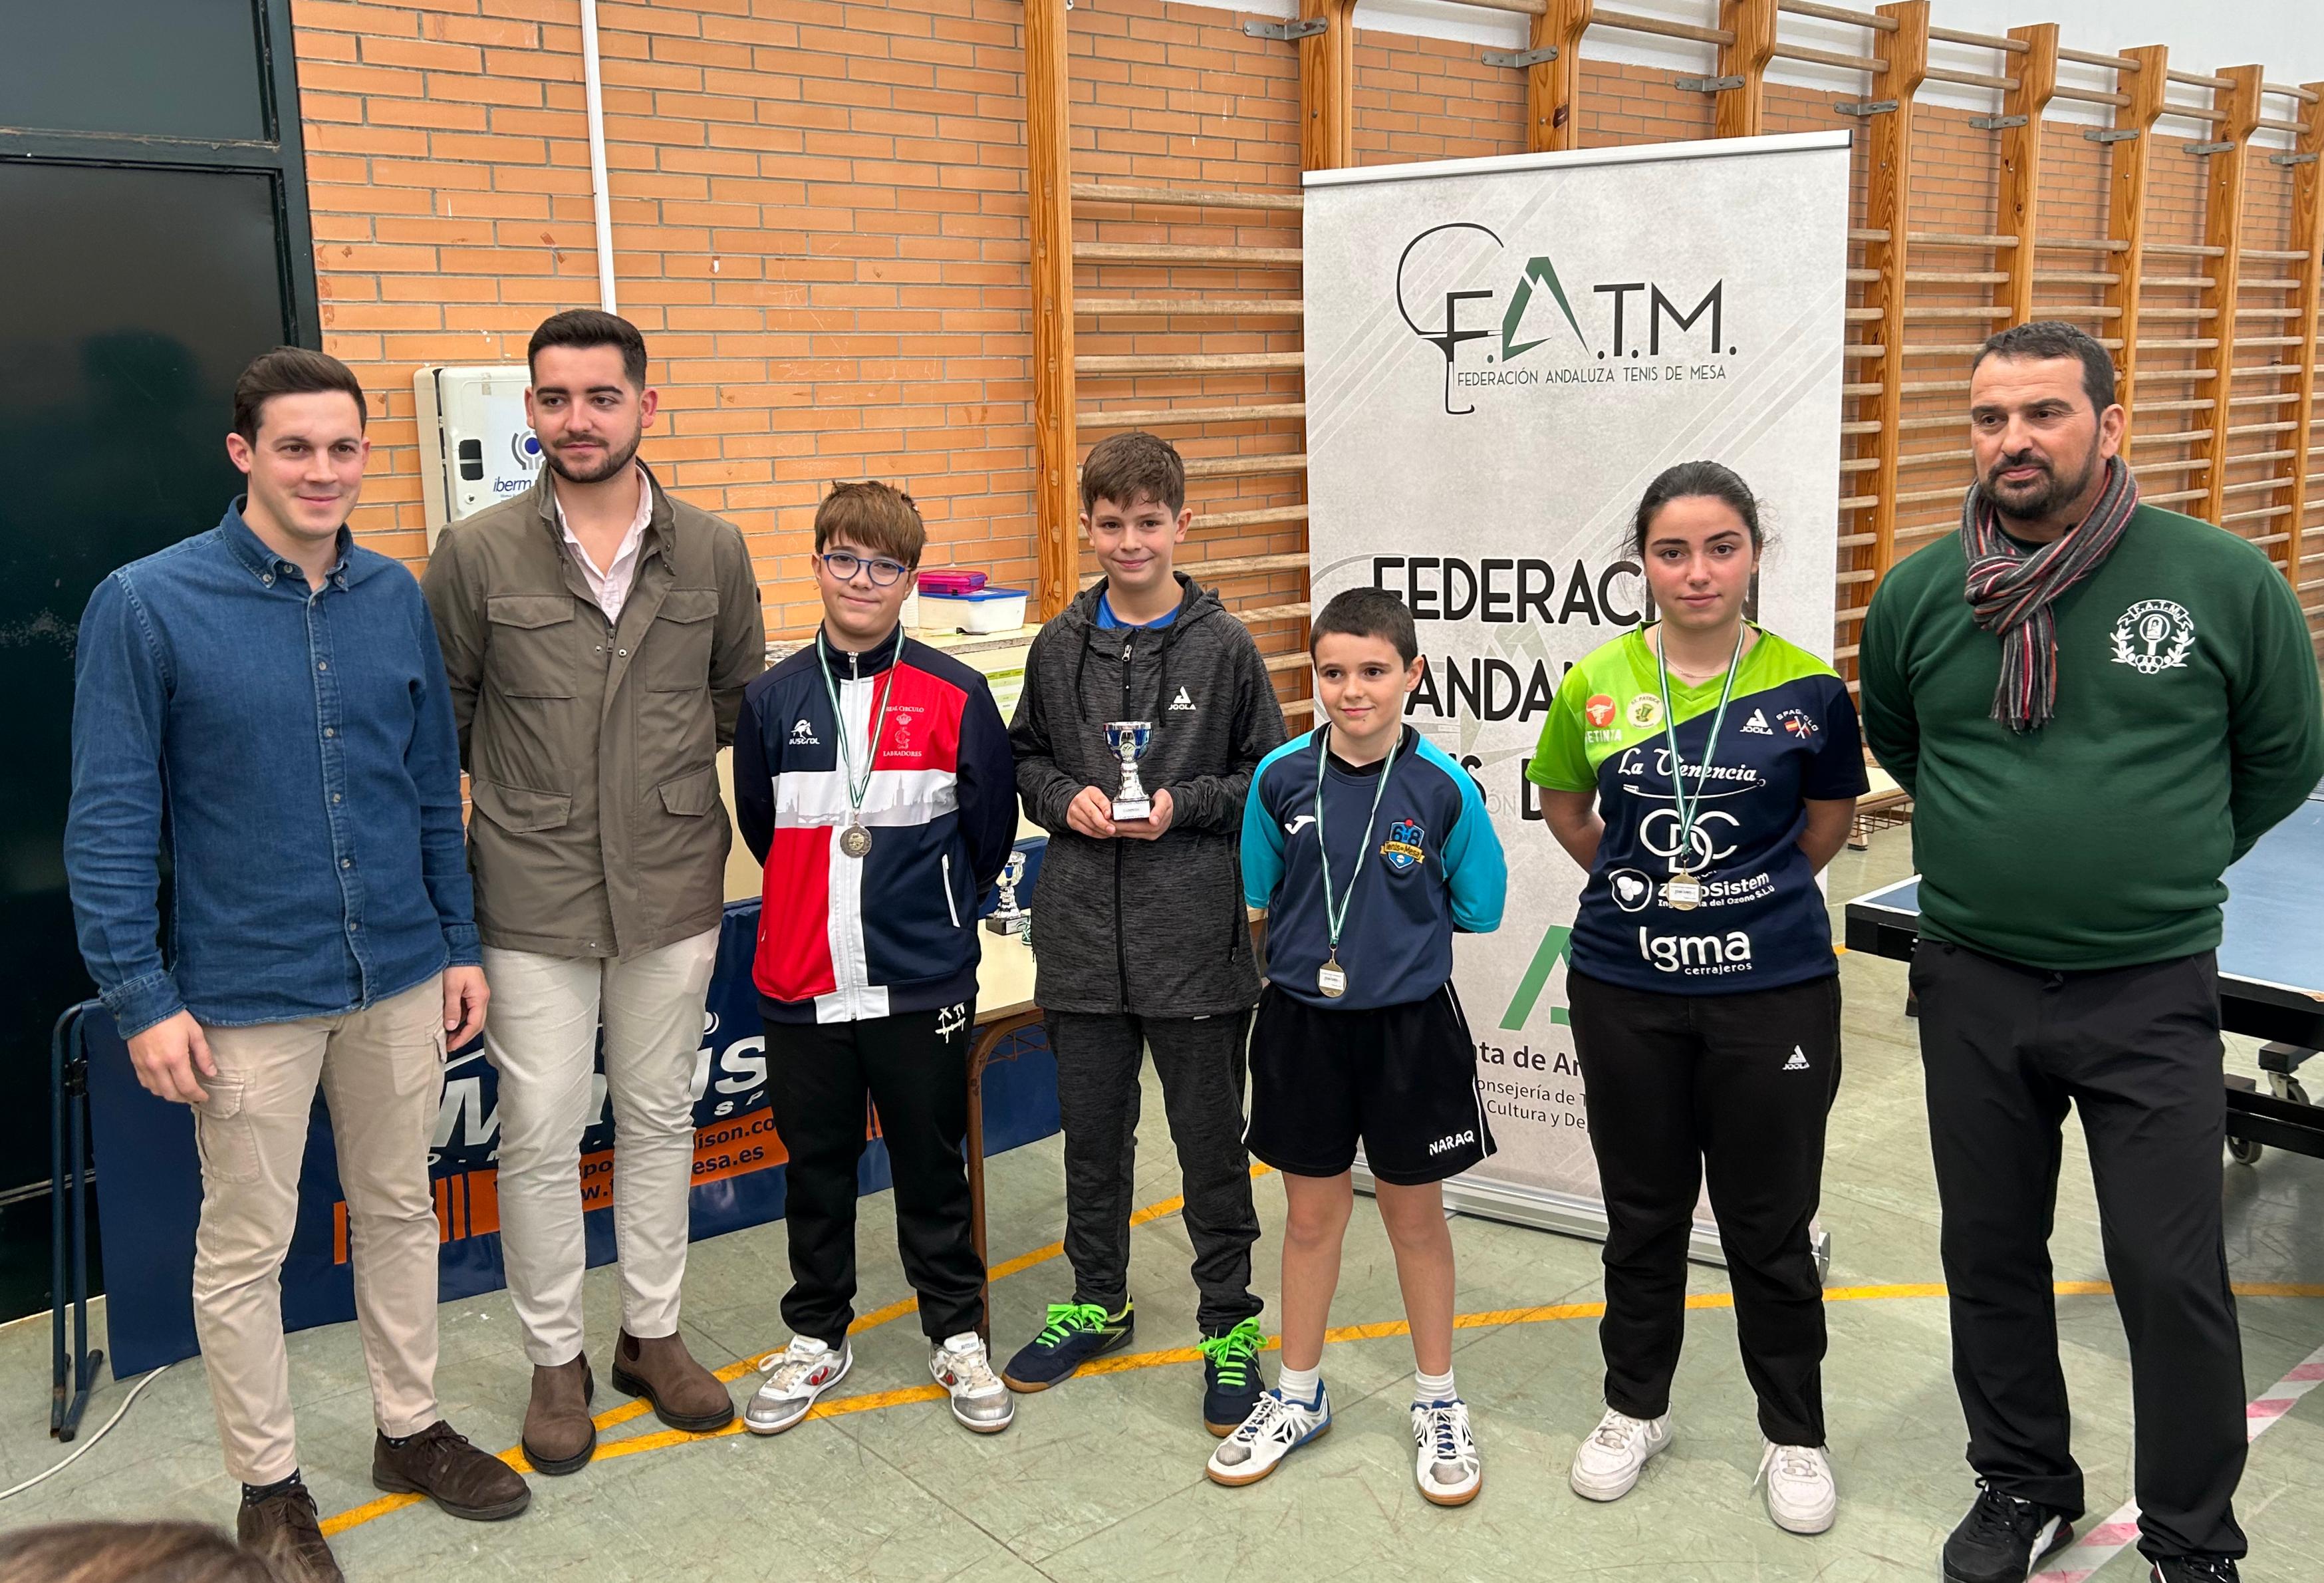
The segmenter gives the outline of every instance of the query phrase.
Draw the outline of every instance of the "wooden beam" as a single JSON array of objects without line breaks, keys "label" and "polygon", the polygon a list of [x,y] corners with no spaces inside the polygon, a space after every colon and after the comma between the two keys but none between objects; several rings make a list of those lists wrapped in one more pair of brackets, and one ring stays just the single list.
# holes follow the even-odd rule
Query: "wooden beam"
[{"label": "wooden beam", "polygon": [[1529,48],[1536,51],[1555,49],[1556,58],[1527,68],[1527,146],[1530,153],[1578,148],[1582,38],[1591,21],[1595,0],[1548,0],[1545,12],[1534,17],[1529,32]]},{"label": "wooden beam", "polygon": [[1025,0],[1023,13],[1031,291],[1033,317],[1037,618],[1045,620],[1063,610],[1076,592],[1078,532],[1077,436],[1075,421],[1067,0]]},{"label": "wooden beam", "polygon": [[2023,125],[2005,126],[1998,134],[1999,173],[1996,230],[2016,239],[2016,246],[2002,250],[1997,261],[2006,279],[1997,293],[1997,304],[2007,310],[2005,324],[2024,323],[2034,316],[2033,307],[2043,114],[2056,87],[2059,27],[2054,23],[2041,23],[2012,29],[2009,37],[2024,42],[2028,49],[2013,62],[2019,86],[2004,94],[2003,116],[2009,121],[2023,118]]},{"label": "wooden beam", "polygon": [[1721,138],[1760,135],[1764,128],[1764,77],[1776,43],[1778,0],[1722,0],[1720,14],[1720,27],[1735,35],[1732,42],[1720,46],[1715,71],[1721,79],[1742,79],[1740,86],[1719,91],[1714,107],[1714,135]]},{"label": "wooden beam", "polygon": [[1876,421],[1880,464],[1865,492],[1879,497],[1873,512],[1872,586],[1894,565],[1897,509],[1896,501],[1905,355],[1905,305],[1910,186],[1915,96],[1927,73],[1930,0],[1899,0],[1879,7],[1877,14],[1896,23],[1895,32],[1881,41],[1887,69],[1873,77],[1872,100],[1895,101],[1895,109],[1870,116],[1865,227],[1886,238],[1865,243],[1865,264],[1879,274],[1866,293],[1867,305],[1881,309],[1879,379],[1881,393],[1858,410],[1862,418]]},{"label": "wooden beam", "polygon": [[1297,41],[1302,112],[1301,153],[1303,170],[1341,169],[1353,164],[1354,0],[1300,0],[1299,19],[1324,22],[1325,31]]},{"label": "wooden beam", "polygon": [[[2139,63],[2137,71],[2120,73],[2116,81],[2127,93],[2130,104],[2116,112],[2113,129],[2136,134],[2109,145],[2108,239],[2120,245],[2112,261],[2118,279],[2105,289],[2103,301],[2113,312],[2122,346],[2116,355],[2119,401],[2136,412],[2136,378],[2140,364],[2141,300],[2146,254],[2147,204],[2154,125],[2163,107],[2168,82],[2168,50],[2159,45],[2129,50],[2124,58]],[[2127,460],[2133,449],[2132,437],[2126,430],[2121,451]]]},{"label": "wooden beam", "polygon": [[[2309,156],[2308,162],[2294,166],[2291,241],[2306,254],[2305,261],[2294,265],[2301,282],[2291,301],[2303,341],[2294,356],[2300,370],[2294,380],[2298,396],[2292,413],[2288,536],[2284,547],[2284,569],[2296,588],[2301,585],[2304,518],[2311,500],[2324,495],[2324,477],[2317,477],[2307,455],[2314,440],[2318,358],[2319,355],[2319,314],[2324,308],[2324,114],[2311,109],[2305,115],[2309,130],[2299,138],[2295,153]],[[2309,91],[2324,92],[2324,84],[2304,84]]]},{"label": "wooden beam", "polygon": [[2259,118],[2263,68],[2254,65],[2227,69],[2212,92],[2212,106],[2218,115],[2211,140],[2232,146],[2206,159],[2204,245],[2221,250],[2208,268],[2212,283],[2200,293],[2200,306],[2214,311],[2209,346],[2197,348],[2198,367],[2209,370],[2217,400],[2209,440],[2199,449],[2209,465],[2203,519],[2217,524],[2225,511],[2225,494],[2231,442],[2227,408],[2237,341],[2236,315],[2242,274],[2241,241],[2246,191],[2247,144]]}]

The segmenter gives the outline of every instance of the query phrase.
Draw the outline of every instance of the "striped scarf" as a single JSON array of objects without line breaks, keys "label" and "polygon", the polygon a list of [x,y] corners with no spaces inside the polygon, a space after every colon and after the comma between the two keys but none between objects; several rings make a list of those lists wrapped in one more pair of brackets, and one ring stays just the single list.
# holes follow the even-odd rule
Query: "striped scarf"
[{"label": "striped scarf", "polygon": [[2057,680],[2056,628],[2052,605],[2061,595],[2096,570],[2114,549],[2139,502],[2138,484],[2119,456],[2107,459],[2105,487],[2086,519],[2057,539],[2028,555],[2003,533],[1996,509],[1974,483],[1964,496],[1960,536],[1968,565],[1965,592],[1976,623],[2001,638],[2000,679],[1989,717],[2006,722],[2015,734],[2042,728],[2054,715]]}]

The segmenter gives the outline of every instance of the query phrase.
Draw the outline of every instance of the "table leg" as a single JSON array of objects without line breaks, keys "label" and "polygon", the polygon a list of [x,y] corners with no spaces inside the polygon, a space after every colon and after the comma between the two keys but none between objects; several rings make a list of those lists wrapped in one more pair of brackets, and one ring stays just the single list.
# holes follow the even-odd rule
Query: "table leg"
[{"label": "table leg", "polygon": [[984,1070],[1002,1041],[1040,1022],[1038,1013],[1001,1017],[980,1028],[971,1051],[967,1072],[966,1163],[972,1203],[972,1244],[982,1268],[988,1272],[981,1297],[980,1336],[990,1342],[988,1242],[986,1223],[982,1082]]}]

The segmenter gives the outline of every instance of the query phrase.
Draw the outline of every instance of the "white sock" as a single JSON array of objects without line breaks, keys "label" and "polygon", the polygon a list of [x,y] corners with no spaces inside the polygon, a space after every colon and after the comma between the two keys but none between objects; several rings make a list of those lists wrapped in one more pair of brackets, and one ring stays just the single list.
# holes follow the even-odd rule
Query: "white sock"
[{"label": "white sock", "polygon": [[1298,1405],[1312,1408],[1320,1404],[1322,1387],[1321,1362],[1314,1369],[1296,1370],[1286,1366],[1279,1368],[1277,1375],[1277,1390],[1286,1400]]},{"label": "white sock", "polygon": [[1443,1374],[1434,1375],[1422,1372],[1416,1372],[1415,1403],[1425,1405],[1453,1401],[1456,1397],[1453,1372],[1449,1367]]}]

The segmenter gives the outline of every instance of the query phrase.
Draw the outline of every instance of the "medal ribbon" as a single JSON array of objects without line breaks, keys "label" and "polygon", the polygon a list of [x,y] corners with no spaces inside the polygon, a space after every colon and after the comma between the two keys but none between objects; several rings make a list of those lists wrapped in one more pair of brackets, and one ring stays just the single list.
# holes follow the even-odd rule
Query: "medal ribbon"
[{"label": "medal ribbon", "polygon": [[899,624],[890,664],[889,686],[881,697],[879,713],[874,722],[862,775],[859,781],[848,739],[847,725],[837,686],[830,665],[824,634],[819,627],[816,640],[818,661],[835,719],[839,751],[850,802],[851,824],[860,824],[860,806],[867,792],[879,741],[884,730],[884,722],[894,690],[894,671],[899,664],[905,639]]},{"label": "medal ribbon", "polygon": [[1329,725],[1318,730],[1317,754],[1318,770],[1314,804],[1328,929],[1329,959],[1336,963],[1336,949],[1353,891],[1370,847],[1370,838],[1393,764],[1402,745],[1400,726],[1396,742],[1383,761],[1364,838],[1350,880],[1348,891],[1334,903],[1328,853],[1324,839],[1324,781],[1329,757]]},{"label": "medal ribbon", "polygon": [[1657,641],[1658,681],[1671,763],[1674,808],[1680,820],[1674,862],[1677,874],[1692,875],[1695,871],[1692,838],[1704,782],[1711,766],[1716,739],[1721,727],[1739,665],[1747,628],[1738,623],[1738,634],[1705,747],[1705,754],[1691,796],[1686,789],[1684,772],[1685,766],[1676,738],[1677,722],[1671,692],[1667,659],[1663,643]]}]

